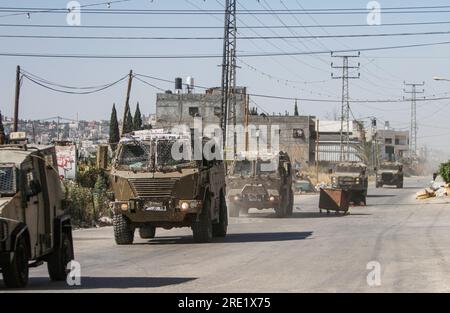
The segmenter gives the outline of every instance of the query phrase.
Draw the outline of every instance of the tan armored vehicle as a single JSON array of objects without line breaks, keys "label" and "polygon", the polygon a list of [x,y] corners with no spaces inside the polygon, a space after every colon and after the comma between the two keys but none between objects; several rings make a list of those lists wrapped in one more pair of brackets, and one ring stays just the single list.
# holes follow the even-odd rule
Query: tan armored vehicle
[{"label": "tan armored vehicle", "polygon": [[65,280],[68,272],[66,269],[67,265],[74,257],[72,238],[71,219],[64,211],[65,203],[62,187],[57,170],[57,161],[54,147],[47,147],[22,144],[24,145],[6,145],[0,146],[0,265],[5,285],[11,288],[23,288],[28,284],[29,267],[35,267],[47,262],[50,278],[55,281]]},{"label": "tan armored vehicle", "polygon": [[250,155],[243,155],[233,162],[229,170],[227,178],[227,186],[228,192],[227,199],[231,217],[238,217],[241,211],[248,213],[249,208],[263,209],[274,208],[277,216],[278,217],[286,217],[293,214],[294,196],[292,188],[292,172],[291,163],[288,154],[282,152],[277,155],[269,155],[262,157],[258,156],[254,157]]},{"label": "tan armored vehicle", "polygon": [[385,185],[392,185],[398,188],[403,188],[404,177],[403,170],[403,166],[401,163],[393,162],[383,162],[376,170],[376,187],[381,188]]},{"label": "tan armored vehicle", "polygon": [[355,204],[367,204],[366,197],[367,199],[368,182],[367,167],[364,163],[354,162],[344,162],[338,164],[333,172],[331,179],[332,185],[333,188],[346,190],[351,192],[351,201]]},{"label": "tan armored vehicle", "polygon": [[213,237],[226,237],[228,222],[228,215],[226,203],[225,173],[223,161],[214,160],[210,161],[206,160],[192,161],[192,156],[179,160],[173,156],[172,148],[182,142],[191,156],[192,148],[190,136],[183,136],[167,133],[161,130],[152,130],[136,132],[121,140],[110,174],[112,187],[115,199],[112,203],[115,241],[120,245],[133,244],[135,230],[137,227],[141,238],[145,239],[154,238],[156,228],[170,229],[176,227],[191,227],[195,242],[210,242]]}]

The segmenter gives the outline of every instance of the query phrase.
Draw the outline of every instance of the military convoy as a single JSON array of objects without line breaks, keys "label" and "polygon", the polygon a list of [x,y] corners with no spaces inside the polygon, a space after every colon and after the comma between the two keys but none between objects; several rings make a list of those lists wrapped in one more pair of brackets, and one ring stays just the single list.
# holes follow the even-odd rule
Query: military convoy
[{"label": "military convoy", "polygon": [[331,178],[332,188],[345,190],[350,192],[351,201],[355,204],[367,204],[366,197],[367,199],[368,182],[368,178],[367,167],[364,163],[354,162],[342,162],[337,165],[334,171],[332,171],[333,174]]},{"label": "military convoy", "polygon": [[231,217],[239,217],[241,212],[248,213],[248,210],[252,208],[261,209],[274,208],[277,217],[286,217],[293,214],[294,196],[292,186],[292,171],[290,159],[287,153],[281,152],[276,155],[266,155],[264,156],[247,154],[243,154],[230,166],[227,178],[227,186],[228,190],[227,199]]},{"label": "military convoy", "polygon": [[385,185],[395,186],[398,188],[403,188],[404,175],[403,172],[403,166],[401,163],[393,162],[383,162],[376,170],[376,188],[381,188]]},{"label": "military convoy", "polygon": [[[135,230],[139,229],[140,238],[149,239],[155,236],[156,228],[170,229],[176,227],[192,227],[194,241],[201,243],[209,242],[215,237],[225,237],[227,232],[228,216],[226,201],[225,172],[223,161],[217,160],[192,160],[192,153],[191,136],[172,134],[163,130],[149,130],[135,132],[126,136],[121,140],[110,172],[111,184],[114,195],[114,200],[111,204],[113,212],[114,235],[116,243],[120,245],[129,245],[133,243]],[[184,148],[183,158],[176,160],[172,154],[173,147],[181,143]]]},{"label": "military convoy", "polygon": [[[38,266],[46,262],[50,278],[55,281],[66,280],[67,271],[66,266],[74,257],[71,222],[70,216],[65,212],[66,203],[60,179],[58,173],[56,156],[54,147],[39,146],[23,144],[0,145],[0,266],[3,276],[4,284],[10,288],[23,288],[28,284],[29,268]],[[18,139],[26,135],[11,134],[11,140]]]}]

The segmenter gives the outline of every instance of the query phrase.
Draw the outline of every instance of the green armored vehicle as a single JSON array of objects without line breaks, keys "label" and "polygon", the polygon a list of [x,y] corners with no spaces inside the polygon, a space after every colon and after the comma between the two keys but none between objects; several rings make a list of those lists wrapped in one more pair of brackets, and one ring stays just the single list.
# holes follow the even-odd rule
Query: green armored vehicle
[{"label": "green armored vehicle", "polygon": [[[132,133],[121,140],[110,174],[112,188],[114,195],[114,199],[112,203],[114,232],[116,243],[120,245],[128,245],[133,243],[135,230],[139,229],[140,238],[147,239],[155,237],[156,228],[170,229],[177,227],[188,227],[192,228],[194,239],[198,243],[209,242],[215,237],[226,237],[228,222],[228,215],[226,203],[225,172],[223,161],[217,160],[192,160],[192,148],[190,135],[185,136],[170,133],[163,130],[146,130]],[[179,159],[173,156],[173,148],[181,143],[188,151],[183,151],[187,157]],[[200,145],[205,144],[201,138]]]},{"label": "green armored vehicle", "polygon": [[350,191],[351,195],[351,201],[355,204],[367,204],[367,198],[368,182],[367,167],[364,163],[354,162],[344,162],[338,164],[333,172],[331,179],[332,188],[345,190]]},{"label": "green armored vehicle", "polygon": [[[56,156],[54,147],[41,146],[22,144],[14,145],[0,145],[0,265],[5,285],[11,288],[22,288],[27,286],[30,267],[35,267],[47,262],[50,278],[55,281],[65,281],[68,273],[67,266],[74,258],[71,223],[70,217],[64,210],[65,204],[64,195],[58,173]],[[11,134],[11,138],[16,138],[26,139],[25,135]]]},{"label": "green armored vehicle", "polygon": [[227,178],[228,196],[227,194],[228,205],[230,209],[230,216],[239,218],[240,212],[248,213],[249,209],[253,208],[260,209],[267,209],[271,208],[275,209],[276,217],[286,217],[292,215],[294,203],[294,196],[292,186],[292,169],[290,159],[287,153],[282,152],[276,155],[268,155],[264,156],[247,154],[242,154],[231,166]]},{"label": "green armored vehicle", "polygon": [[404,181],[403,166],[401,163],[393,162],[383,162],[376,170],[376,187],[381,188],[385,185],[390,185],[395,186],[398,188],[403,188]]}]

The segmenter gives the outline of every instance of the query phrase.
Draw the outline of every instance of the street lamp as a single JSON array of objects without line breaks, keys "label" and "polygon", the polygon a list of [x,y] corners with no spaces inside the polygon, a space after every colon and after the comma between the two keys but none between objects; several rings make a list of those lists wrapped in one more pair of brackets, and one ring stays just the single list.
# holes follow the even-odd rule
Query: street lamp
[{"label": "street lamp", "polygon": [[436,76],[432,78],[436,81],[450,81],[450,79],[449,79],[442,77]]}]

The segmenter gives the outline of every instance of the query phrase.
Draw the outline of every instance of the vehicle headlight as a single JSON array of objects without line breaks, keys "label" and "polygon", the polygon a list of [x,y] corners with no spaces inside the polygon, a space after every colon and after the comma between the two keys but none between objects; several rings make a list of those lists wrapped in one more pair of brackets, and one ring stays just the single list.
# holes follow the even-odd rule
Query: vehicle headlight
[{"label": "vehicle headlight", "polygon": [[180,209],[184,211],[193,210],[200,208],[201,208],[201,201],[193,200],[181,200],[179,203],[179,205]]},{"label": "vehicle headlight", "polygon": [[269,200],[271,201],[275,201],[275,197],[274,196],[270,196]]},{"label": "vehicle headlight", "polygon": [[182,202],[180,207],[181,207],[182,210],[188,210],[190,208],[190,204],[187,202]]},{"label": "vehicle headlight", "polygon": [[241,198],[237,195],[235,196],[234,197],[234,201],[239,201],[240,199]]},{"label": "vehicle headlight", "polygon": [[360,183],[360,179],[358,178],[356,178],[356,183],[359,184]]},{"label": "vehicle headlight", "polygon": [[121,210],[123,211],[127,211],[129,208],[129,203],[122,203],[120,206]]}]

